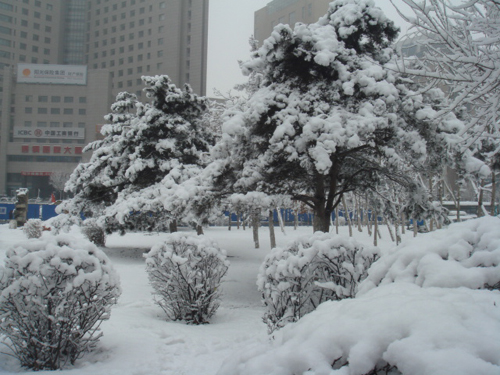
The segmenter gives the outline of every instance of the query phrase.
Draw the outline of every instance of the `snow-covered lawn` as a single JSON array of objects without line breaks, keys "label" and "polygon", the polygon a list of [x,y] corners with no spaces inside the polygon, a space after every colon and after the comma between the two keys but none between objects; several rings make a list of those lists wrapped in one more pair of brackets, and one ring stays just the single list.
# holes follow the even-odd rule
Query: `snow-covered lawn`
[{"label": "snow-covered lawn", "polygon": [[[261,321],[264,310],[256,284],[256,279],[259,268],[265,256],[270,250],[267,228],[260,228],[261,249],[254,249],[251,230],[241,230],[214,227],[206,229],[205,234],[218,242],[221,248],[226,250],[231,264],[223,283],[224,292],[220,308],[209,325],[192,326],[177,322],[166,322],[162,311],[153,301],[142,254],[168,235],[131,233],[125,236],[113,235],[108,238],[105,251],[112,261],[121,278],[122,294],[117,305],[113,308],[110,319],[102,325],[103,336],[99,350],[78,361],[76,366],[57,373],[76,375],[90,374],[151,375],[164,374],[207,375],[217,374],[223,364],[231,371],[232,365],[230,359],[241,358],[242,353],[253,352],[262,356],[262,349],[276,347],[280,343],[269,343],[266,325]],[[10,230],[7,225],[0,225],[0,259],[4,258],[5,251],[14,243],[25,240],[22,230]],[[312,233],[311,227],[300,227],[297,231],[287,227],[287,236],[277,230],[277,245],[282,246],[298,236]],[[0,354],[0,374],[27,372],[18,365],[17,360]],[[378,245],[386,252],[396,245],[391,242],[386,228],[380,228],[383,238]],[[491,371],[477,372],[487,374],[500,373],[500,368],[498,364],[500,355],[492,354]],[[409,291],[406,310],[411,309],[412,292],[416,300],[422,301],[425,295],[417,291]],[[353,232],[357,240],[369,244],[373,243],[365,230],[360,234],[355,228]],[[263,358],[268,362],[275,352],[277,357],[292,349],[284,347]],[[302,324],[302,330],[313,326],[310,318]],[[362,297],[369,308],[373,308],[374,303],[367,297]],[[363,301],[352,309],[359,316]],[[341,234],[348,235],[348,227],[341,227]],[[342,300],[337,309],[349,308]],[[500,317],[498,313],[490,318],[498,323]],[[404,241],[410,240],[414,235],[407,232]],[[284,330],[293,336],[287,326]],[[267,372],[254,372],[253,374],[267,374]],[[345,326],[342,334],[348,335]],[[322,314],[329,314],[325,307]],[[261,361],[257,368],[264,368]],[[500,343],[500,330],[497,334]],[[445,370],[442,374],[452,373]],[[496,337],[493,330],[491,337]]]}]

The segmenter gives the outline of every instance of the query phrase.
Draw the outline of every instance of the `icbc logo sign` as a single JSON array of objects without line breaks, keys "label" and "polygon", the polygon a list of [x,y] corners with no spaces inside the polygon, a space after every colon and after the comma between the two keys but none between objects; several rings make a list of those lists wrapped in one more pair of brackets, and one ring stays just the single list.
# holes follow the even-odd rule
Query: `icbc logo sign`
[{"label": "icbc logo sign", "polygon": [[43,133],[41,129],[36,129],[34,132],[35,136],[40,137],[41,137]]}]

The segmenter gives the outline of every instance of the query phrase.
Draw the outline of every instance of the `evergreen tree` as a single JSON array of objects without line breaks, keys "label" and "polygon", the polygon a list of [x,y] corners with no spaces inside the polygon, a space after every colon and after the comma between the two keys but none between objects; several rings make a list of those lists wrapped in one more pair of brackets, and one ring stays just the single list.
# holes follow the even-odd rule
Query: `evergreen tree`
[{"label": "evergreen tree", "polygon": [[457,133],[462,125],[451,112],[436,120],[433,99],[437,92],[418,96],[407,87],[408,80],[397,75],[391,62],[393,51],[390,46],[398,32],[394,25],[371,0],[336,0],[331,3],[328,13],[315,24],[308,25],[298,24],[293,31],[286,25],[278,25],[272,34],[242,67],[245,74],[261,77],[257,88],[243,107],[229,108],[230,117],[223,124],[223,134],[213,153],[216,159],[210,169],[214,185],[221,193],[260,191],[269,194],[287,194],[311,207],[315,215],[314,230],[329,231],[331,213],[341,201],[344,194],[351,191],[377,191],[377,186],[389,182],[403,187],[407,193],[407,209],[420,214],[430,208],[425,189],[415,175],[415,171],[422,172],[441,167],[442,163],[451,160]]},{"label": "evergreen tree", "polygon": [[[71,207],[73,212],[81,211],[85,214],[96,205],[100,206],[99,215],[108,232],[130,229],[165,229],[169,221],[176,220],[181,212],[173,212],[160,203],[164,197],[159,190],[166,188],[159,184],[166,179],[171,187],[189,178],[204,165],[203,157],[213,140],[213,135],[201,126],[201,118],[206,109],[206,99],[198,97],[187,84],[183,90],[176,87],[167,76],[142,77],[146,86],[144,90],[150,102],[144,104],[136,101],[132,101],[130,94],[120,94],[117,102],[112,108],[114,113],[107,117],[112,123],[105,128],[105,139],[94,143],[89,147],[94,153],[90,162],[79,166],[67,187],[76,197],[64,207]],[[147,201],[153,198],[156,199],[154,206]],[[135,105],[135,112],[125,111]],[[120,95],[124,95],[127,100],[121,100]],[[98,174],[95,165],[99,166]]]}]

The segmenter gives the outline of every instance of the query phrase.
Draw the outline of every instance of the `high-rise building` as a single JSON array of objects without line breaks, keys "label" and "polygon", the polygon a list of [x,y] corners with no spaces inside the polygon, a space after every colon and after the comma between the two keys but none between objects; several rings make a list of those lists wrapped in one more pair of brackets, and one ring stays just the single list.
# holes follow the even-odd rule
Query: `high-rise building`
[{"label": "high-rise building", "polygon": [[52,188],[48,184],[49,175],[57,171],[71,171],[77,163],[89,155],[82,154],[82,148],[97,137],[105,115],[118,92],[127,91],[141,96],[143,85],[140,76],[147,75],[167,74],[178,87],[188,82],[197,94],[206,95],[206,85],[208,14],[208,0],[0,0],[0,195],[9,194],[21,187],[31,188],[31,198],[40,191],[45,198]]},{"label": "high-rise building", "polygon": [[273,0],[264,7],[256,11],[254,15],[254,37],[258,40],[260,44],[271,35],[274,27],[279,24],[288,24],[293,28],[297,22],[301,22],[307,24],[316,22],[321,17],[327,13],[329,4],[332,0]]}]

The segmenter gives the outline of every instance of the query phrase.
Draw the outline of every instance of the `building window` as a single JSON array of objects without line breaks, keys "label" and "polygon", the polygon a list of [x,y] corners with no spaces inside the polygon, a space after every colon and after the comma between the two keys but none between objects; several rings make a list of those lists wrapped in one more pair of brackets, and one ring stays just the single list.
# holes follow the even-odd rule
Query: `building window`
[{"label": "building window", "polygon": [[128,59],[128,63],[133,63],[133,56],[129,56]]},{"label": "building window", "polygon": [[158,41],[158,45],[163,45],[164,43],[164,38],[159,38]]},{"label": "building window", "polygon": [[25,107],[25,114],[31,114],[33,110],[32,107]]},{"label": "building window", "polygon": [[159,62],[161,63],[157,63],[157,68],[158,70],[162,69],[163,65],[163,63]]},{"label": "building window", "polygon": [[52,16],[50,15],[46,15],[46,21],[51,22],[52,20]]},{"label": "building window", "polygon": [[63,127],[65,128],[69,128],[73,127],[73,123],[71,122],[63,122]]},{"label": "building window", "polygon": [[87,98],[85,97],[79,97],[79,103],[87,103]]},{"label": "building window", "polygon": [[31,127],[32,125],[32,121],[25,121],[24,124],[25,127]]},{"label": "building window", "polygon": [[163,50],[159,50],[161,51],[157,51],[157,57],[163,57]]},{"label": "building window", "polygon": [[34,29],[36,30],[40,30],[40,24],[38,23],[34,23],[33,26]]},{"label": "building window", "polygon": [[65,96],[64,99],[64,103],[73,103],[74,99],[72,96]]},{"label": "building window", "polygon": [[130,75],[134,74],[133,73],[133,68],[128,68],[127,70],[127,74]]},{"label": "building window", "polygon": [[51,102],[54,103],[59,103],[61,101],[61,97],[59,96],[51,96]]},{"label": "building window", "polygon": [[43,127],[43,128],[47,127],[47,122],[38,121],[37,123],[37,127]]},{"label": "building window", "polygon": [[33,39],[32,37],[33,41],[39,41],[39,35],[37,34],[33,34]]},{"label": "building window", "polygon": [[140,61],[144,60],[143,59],[143,55],[141,54],[137,56],[137,60]]},{"label": "building window", "polygon": [[32,52],[38,53],[38,46],[32,46]]},{"label": "building window", "polygon": [[48,102],[48,96],[38,96],[38,102]]},{"label": "building window", "polygon": [[60,108],[51,108],[51,109],[50,113],[52,114],[59,115],[60,113]]},{"label": "building window", "polygon": [[56,128],[60,127],[60,123],[58,122],[50,122],[50,127],[52,128]]},{"label": "building window", "polygon": [[24,8],[22,8],[22,14],[24,15],[28,15],[29,14],[28,9]]},{"label": "building window", "polygon": [[28,27],[28,21],[26,20],[21,20],[21,26],[26,27]]},{"label": "building window", "polygon": [[50,55],[50,49],[45,48],[44,50],[44,54],[46,55]]},{"label": "building window", "polygon": [[41,16],[40,12],[34,12],[34,17],[37,18],[41,18]]},{"label": "building window", "polygon": [[28,102],[32,102],[33,100],[33,96],[31,95],[26,95],[25,97],[25,101]]},{"label": "building window", "polygon": [[40,114],[46,114],[48,113],[48,109],[43,107],[41,107],[37,109],[37,113]]},{"label": "building window", "polygon": [[27,49],[27,45],[24,43],[20,43],[20,49],[22,50],[26,50]]},{"label": "building window", "polygon": [[160,14],[159,17],[159,19],[160,21],[164,21],[165,19],[165,15],[164,14]]},{"label": "building window", "polygon": [[86,109],[82,108],[78,110],[78,114],[81,115],[86,115]]},{"label": "building window", "polygon": [[64,112],[63,110],[64,115],[72,115],[73,113],[73,109],[71,108],[64,108]]},{"label": "building window", "polygon": [[45,26],[45,32],[46,32],[50,33],[51,31],[51,27],[49,26]]},{"label": "building window", "polygon": [[161,3],[160,1],[159,8],[161,9],[165,9],[166,7],[166,2],[162,1]]}]

